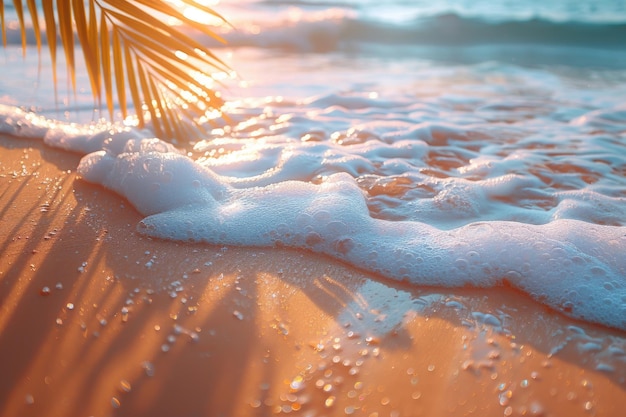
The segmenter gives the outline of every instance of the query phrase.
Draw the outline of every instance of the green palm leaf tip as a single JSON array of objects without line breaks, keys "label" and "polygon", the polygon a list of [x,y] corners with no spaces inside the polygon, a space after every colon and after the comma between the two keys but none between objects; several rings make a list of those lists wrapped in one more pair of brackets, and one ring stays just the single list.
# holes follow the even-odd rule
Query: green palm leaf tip
[{"label": "green palm leaf tip", "polygon": [[[206,47],[178,29],[163,22],[162,16],[169,16],[181,22],[183,28],[191,28],[219,41],[224,42],[212,29],[185,16],[183,12],[164,0],[57,0],[42,0],[43,20],[33,0],[25,0],[32,21],[37,45],[40,51],[42,33],[39,28],[43,24],[52,63],[55,91],[57,82],[57,35],[59,36],[72,86],[76,88],[76,67],[75,46],[78,39],[94,97],[100,106],[104,97],[110,120],[114,119],[115,95],[123,118],[128,116],[128,90],[136,112],[139,128],[144,127],[149,119],[156,134],[165,139],[187,142],[199,126],[197,120],[204,114],[217,111],[225,118],[221,111],[223,104],[220,94],[194,74],[210,75],[214,71],[229,72],[230,68]],[[21,29],[22,49],[26,48],[26,24],[23,0],[13,0]],[[181,0],[184,5],[214,16],[226,23],[225,19],[210,8],[193,0]],[[0,29],[2,42],[6,47],[6,31],[4,1],[0,0]]]}]

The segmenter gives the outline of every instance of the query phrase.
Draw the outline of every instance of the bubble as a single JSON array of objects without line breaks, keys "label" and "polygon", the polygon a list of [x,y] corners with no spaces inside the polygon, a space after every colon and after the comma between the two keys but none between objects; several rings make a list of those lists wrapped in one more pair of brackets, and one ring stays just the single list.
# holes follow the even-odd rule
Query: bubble
[{"label": "bubble", "polygon": [[339,253],[344,255],[351,251],[354,247],[355,245],[353,240],[349,238],[344,238],[346,239],[340,239],[333,242],[333,247],[335,251]]},{"label": "bubble", "polygon": [[346,224],[344,222],[338,221],[332,221],[327,224],[326,228],[327,232],[333,235],[337,236],[345,234],[348,232],[348,228]]},{"label": "bubble", "polygon": [[463,258],[459,258],[454,262],[455,267],[461,270],[466,270],[469,264],[467,260]]},{"label": "bubble", "polygon": [[603,269],[599,267],[595,266],[590,269],[591,274],[597,276],[603,276],[607,275],[607,272]]},{"label": "bubble", "polygon": [[468,261],[467,262],[473,263],[477,263],[480,258],[480,256],[478,252],[474,251],[468,251],[466,254],[467,259]]},{"label": "bubble", "polygon": [[517,282],[518,282],[522,279],[522,275],[519,272],[515,271],[508,271],[504,276],[504,278],[510,281]]}]

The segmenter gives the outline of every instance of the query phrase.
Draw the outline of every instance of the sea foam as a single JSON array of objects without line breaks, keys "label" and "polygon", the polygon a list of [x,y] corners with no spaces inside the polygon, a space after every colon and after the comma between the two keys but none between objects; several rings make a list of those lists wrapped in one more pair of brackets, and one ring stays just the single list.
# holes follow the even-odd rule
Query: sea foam
[{"label": "sea foam", "polygon": [[574,317],[626,329],[626,229],[621,226],[603,226],[576,220],[556,220],[540,225],[506,221],[473,222],[450,230],[442,230],[419,221],[391,221],[371,217],[364,193],[353,177],[345,173],[330,174],[318,183],[289,180],[259,186],[235,184],[184,155],[167,150],[157,139],[145,139],[138,144],[122,135],[119,140],[127,144],[121,151],[103,150],[84,156],[77,170],[85,180],[100,184],[124,196],[146,217],[137,227],[141,233],[159,238],[215,244],[265,246],[284,246],[307,249],[329,255],[386,277],[420,285],[490,287],[505,284],[521,290],[537,300]]}]

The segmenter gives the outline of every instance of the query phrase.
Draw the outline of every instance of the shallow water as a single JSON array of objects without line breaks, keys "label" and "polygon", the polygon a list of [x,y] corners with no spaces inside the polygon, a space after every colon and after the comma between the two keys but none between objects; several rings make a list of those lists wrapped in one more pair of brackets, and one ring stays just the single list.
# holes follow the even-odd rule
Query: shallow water
[{"label": "shallow water", "polygon": [[[390,278],[425,285],[489,287],[505,283],[526,292],[530,297],[575,317],[626,330],[626,177],[626,46],[626,11],[622,2],[497,2],[438,2],[436,6],[413,2],[343,2],[227,2],[216,6],[238,29],[222,29],[230,44],[217,50],[239,74],[226,80],[227,111],[234,123],[206,129],[183,153],[152,138],[152,134],[113,126],[113,133],[88,123],[99,115],[93,112],[84,78],[78,94],[59,105],[46,78],[48,64],[43,57],[40,73],[33,69],[38,57],[31,49],[23,60],[15,42],[7,47],[0,89],[0,132],[43,137],[51,145],[86,154],[77,170],[88,181],[101,184],[125,196],[147,218],[138,226],[141,233],[164,238],[236,245],[286,245],[319,251]],[[23,113],[13,106],[29,106],[36,115]],[[58,97],[69,97],[61,82]]]}]

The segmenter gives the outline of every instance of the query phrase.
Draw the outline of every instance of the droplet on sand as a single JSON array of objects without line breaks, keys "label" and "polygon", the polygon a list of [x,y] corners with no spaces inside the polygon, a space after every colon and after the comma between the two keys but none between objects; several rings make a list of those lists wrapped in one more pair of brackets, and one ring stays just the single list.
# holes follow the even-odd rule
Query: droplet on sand
[{"label": "droplet on sand", "polygon": [[146,376],[150,377],[154,376],[155,372],[155,368],[153,364],[152,363],[148,361],[145,361],[142,363],[142,367],[146,375]]},{"label": "droplet on sand", "polygon": [[115,397],[112,397],[111,400],[111,406],[116,409],[120,407],[121,403],[119,399]]},{"label": "droplet on sand", "polygon": [[119,384],[119,387],[120,391],[127,393],[131,391],[131,386],[130,382],[124,379],[122,379]]},{"label": "droplet on sand", "polygon": [[291,381],[290,386],[292,392],[296,392],[301,390],[304,386],[304,381],[303,377],[299,375],[300,376],[297,376]]},{"label": "droplet on sand", "polygon": [[130,310],[126,307],[122,307],[121,312],[122,322],[124,322],[124,323],[128,321],[129,311]]},{"label": "droplet on sand", "polygon": [[513,393],[512,392],[511,390],[506,390],[499,395],[499,402],[501,406],[506,406],[508,405]]},{"label": "droplet on sand", "polygon": [[50,295],[51,291],[49,287],[45,286],[43,287],[42,287],[40,291],[40,295],[45,296],[46,296]]}]

